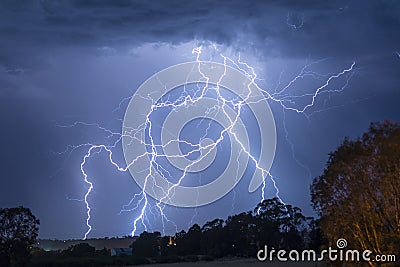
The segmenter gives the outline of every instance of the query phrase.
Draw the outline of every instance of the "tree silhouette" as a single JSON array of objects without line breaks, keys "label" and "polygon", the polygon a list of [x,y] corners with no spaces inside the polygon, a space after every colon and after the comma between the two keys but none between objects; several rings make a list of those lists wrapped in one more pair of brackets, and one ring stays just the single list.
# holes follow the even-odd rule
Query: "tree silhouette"
[{"label": "tree silhouette", "polygon": [[225,224],[224,220],[220,219],[215,219],[212,221],[206,222],[201,229],[202,235],[201,250],[203,254],[212,255],[218,257],[222,257],[225,253],[227,249],[227,244],[223,241],[226,240],[226,232],[224,229]]},{"label": "tree silhouette", "polygon": [[0,209],[0,266],[10,266],[10,264],[18,266],[25,266],[29,260],[30,256],[29,248],[35,244],[38,235],[39,225],[39,221],[32,213],[30,209],[22,207],[10,208],[4,208]]},{"label": "tree silhouette", "polygon": [[141,234],[137,240],[133,242],[132,247],[132,253],[138,256],[143,256],[150,257],[159,256],[161,249],[160,245],[161,237],[161,233],[159,232],[149,233],[145,231],[145,232],[141,233]]},{"label": "tree silhouette", "polygon": [[[387,122],[371,124],[369,131],[360,138],[353,141],[345,139],[342,145],[330,155],[326,168],[321,176],[315,178],[311,187],[312,201],[314,207],[321,217],[321,227],[330,244],[334,245],[337,239],[345,238],[352,247],[372,251],[376,254],[397,253],[400,249],[400,125],[385,121]],[[370,262],[370,266],[374,266],[375,262]]]},{"label": "tree silhouette", "polygon": [[225,229],[226,233],[226,239],[228,242],[229,250],[229,254],[235,256],[244,256],[255,255],[256,251],[256,232],[256,222],[251,212],[245,212],[237,215],[231,216],[226,220],[226,225]]},{"label": "tree silhouette", "polygon": [[277,197],[272,199],[268,199],[257,205],[253,212],[254,215],[257,220],[257,229],[258,243],[286,249],[300,249],[305,246],[306,236],[309,231],[309,226],[312,219],[304,216],[299,208],[281,203]]},{"label": "tree silhouette", "polygon": [[198,224],[194,224],[188,231],[186,237],[186,243],[189,254],[198,254],[200,253],[201,243],[201,229],[199,225]]},{"label": "tree silhouette", "polygon": [[64,249],[63,254],[67,256],[78,257],[91,256],[95,255],[95,247],[91,246],[87,243],[78,243],[80,244],[72,245],[65,250]]}]

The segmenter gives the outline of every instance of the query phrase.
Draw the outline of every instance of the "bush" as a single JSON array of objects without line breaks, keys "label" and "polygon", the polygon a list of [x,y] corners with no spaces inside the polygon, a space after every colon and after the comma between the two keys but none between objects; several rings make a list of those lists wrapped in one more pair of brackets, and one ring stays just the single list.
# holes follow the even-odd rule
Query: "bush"
[{"label": "bush", "polygon": [[201,260],[204,261],[214,261],[214,257],[210,255],[205,255],[201,257]]},{"label": "bush", "polygon": [[147,258],[143,257],[131,256],[127,258],[127,260],[124,265],[126,264],[129,265],[134,265],[149,264],[150,262]]},{"label": "bush", "polygon": [[199,261],[199,257],[196,255],[189,255],[185,256],[183,260],[186,262],[195,262]]},{"label": "bush", "polygon": [[34,257],[29,267],[87,267],[110,266],[121,266],[147,264],[151,262],[148,259],[143,257],[127,256],[118,256],[114,257],[108,256],[84,257],[67,257],[53,256],[49,255],[45,256]]},{"label": "bush", "polygon": [[154,259],[156,262],[157,263],[174,263],[182,261],[180,260],[182,259],[178,256],[174,255],[170,255],[168,256],[164,256],[158,257]]},{"label": "bush", "polygon": [[38,258],[32,261],[32,263],[28,266],[33,267],[91,267],[104,266],[109,264],[110,263],[102,259],[79,257],[70,257],[58,258],[50,257],[46,258],[44,257],[42,258]]}]

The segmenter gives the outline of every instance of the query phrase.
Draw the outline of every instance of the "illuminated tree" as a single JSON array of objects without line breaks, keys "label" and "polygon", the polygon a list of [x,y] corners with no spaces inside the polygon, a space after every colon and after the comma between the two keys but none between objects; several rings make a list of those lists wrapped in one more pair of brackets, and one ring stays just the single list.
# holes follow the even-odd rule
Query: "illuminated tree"
[{"label": "illuminated tree", "polygon": [[[321,176],[315,178],[311,187],[312,204],[321,217],[321,227],[330,244],[334,245],[337,239],[342,238],[347,239],[349,247],[372,251],[376,254],[383,254],[398,253],[400,249],[400,125],[389,122],[371,124],[369,131],[360,138],[353,141],[346,139],[340,147],[330,155],[326,168]],[[374,266],[373,261],[369,264]]]},{"label": "illuminated tree", "polygon": [[22,266],[26,265],[30,257],[29,249],[36,241],[38,235],[39,225],[39,220],[31,213],[30,209],[22,207],[15,208],[6,208],[0,209],[0,266],[8,266],[13,263],[17,266]]}]

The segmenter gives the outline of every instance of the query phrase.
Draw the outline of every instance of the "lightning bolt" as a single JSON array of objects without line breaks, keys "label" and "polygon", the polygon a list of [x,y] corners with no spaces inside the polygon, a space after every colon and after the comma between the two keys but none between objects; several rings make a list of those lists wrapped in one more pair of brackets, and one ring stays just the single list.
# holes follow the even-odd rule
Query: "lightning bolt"
[{"label": "lightning bolt", "polygon": [[[87,143],[68,147],[66,151],[71,151],[81,148],[85,148],[86,152],[83,157],[80,166],[83,179],[87,186],[86,192],[83,199],[86,209],[86,231],[83,238],[86,239],[92,230],[90,196],[94,188],[94,181],[85,170],[85,166],[90,158],[99,153],[108,153],[108,159],[111,165],[121,172],[125,172],[142,157],[148,157],[150,161],[147,174],[143,188],[139,193],[134,194],[130,201],[120,209],[120,214],[124,212],[138,212],[132,223],[131,235],[134,236],[137,232],[140,223],[147,231],[151,216],[160,216],[164,233],[167,224],[172,224],[177,233],[178,226],[165,214],[166,200],[174,197],[176,187],[180,185],[188,174],[191,167],[202,160],[225,139],[226,133],[233,137],[233,141],[237,143],[241,149],[239,153],[245,153],[254,164],[256,168],[264,177],[261,189],[261,201],[265,200],[266,178],[270,179],[274,187],[276,196],[283,203],[279,195],[279,189],[275,177],[270,170],[266,170],[261,167],[256,158],[246,147],[234,131],[235,127],[239,122],[243,107],[252,102],[250,98],[251,86],[255,87],[262,92],[267,101],[280,105],[284,112],[288,111],[306,115],[306,112],[314,106],[318,97],[323,94],[342,92],[346,87],[353,71],[356,62],[338,72],[325,77],[308,69],[317,62],[306,64],[299,74],[279,90],[280,81],[274,91],[263,89],[257,83],[259,79],[254,68],[242,60],[240,54],[236,61],[220,53],[225,69],[216,85],[211,87],[208,83],[209,79],[202,71],[199,63],[197,70],[203,78],[203,86],[197,85],[197,91],[192,95],[186,92],[185,87],[181,96],[174,101],[166,100],[157,102],[149,96],[140,96],[145,99],[152,100],[151,111],[146,116],[146,122],[137,129],[121,132],[114,132],[96,123],[76,122],[70,125],[59,125],[59,127],[75,127],[80,126],[96,128],[104,133],[110,144],[97,144]],[[153,138],[153,126],[151,116],[158,110],[164,108],[171,108],[175,110],[197,104],[211,90],[216,93],[217,105],[208,111],[209,115],[221,111],[229,121],[229,126],[223,129],[216,140],[208,144],[194,144],[178,138],[163,145],[157,144]],[[171,175],[156,160],[163,157],[186,157],[202,151],[206,152],[186,166],[177,181],[163,193],[163,198],[155,203],[155,206],[150,205],[150,200],[144,189],[150,181],[153,166],[164,179],[168,179]],[[146,152],[122,167],[113,159],[113,151],[125,136],[144,143],[138,135],[146,129],[149,142],[145,142]],[[242,99],[229,99],[223,96],[220,90],[220,83],[225,75],[228,65],[237,69],[247,76],[251,82],[247,85],[246,93]],[[312,77],[320,79],[324,78],[324,82],[310,93],[295,95],[287,93],[293,87],[297,81],[307,77]],[[167,155],[159,151],[172,142],[188,145],[193,149],[182,155]],[[347,78],[344,86],[338,89],[328,89],[332,81],[343,76]],[[197,62],[201,62],[202,46],[192,49],[192,54]],[[231,118],[226,111],[229,105],[236,111],[235,117]],[[288,25],[297,29],[303,25],[304,17],[299,25],[289,25],[291,15],[288,13],[287,21]],[[308,99],[308,103],[301,106],[297,104],[297,99]],[[123,103],[132,97],[127,97],[121,101],[116,110],[120,110]],[[284,123],[286,138],[290,143],[285,121]],[[156,184],[152,184],[153,190],[162,188]],[[295,157],[293,144],[291,143],[292,157]],[[191,221],[193,222],[198,210],[196,209]],[[297,159],[296,163],[301,164]],[[214,50],[217,45],[213,45]]]}]

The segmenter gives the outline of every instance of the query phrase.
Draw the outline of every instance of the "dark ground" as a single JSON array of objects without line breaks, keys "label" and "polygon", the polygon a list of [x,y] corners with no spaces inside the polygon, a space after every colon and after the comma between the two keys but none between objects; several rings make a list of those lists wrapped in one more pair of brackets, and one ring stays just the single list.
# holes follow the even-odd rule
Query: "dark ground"
[{"label": "dark ground", "polygon": [[317,263],[309,262],[305,263],[301,262],[270,262],[264,261],[266,262],[261,262],[256,259],[236,259],[232,260],[223,260],[207,262],[201,261],[203,262],[196,262],[190,263],[186,262],[166,264],[155,264],[145,265],[148,267],[207,267],[215,267],[219,266],[228,267],[228,266],[233,267],[260,267],[264,266],[273,267],[282,267],[286,266],[301,267],[324,267],[329,265],[322,263]]}]

